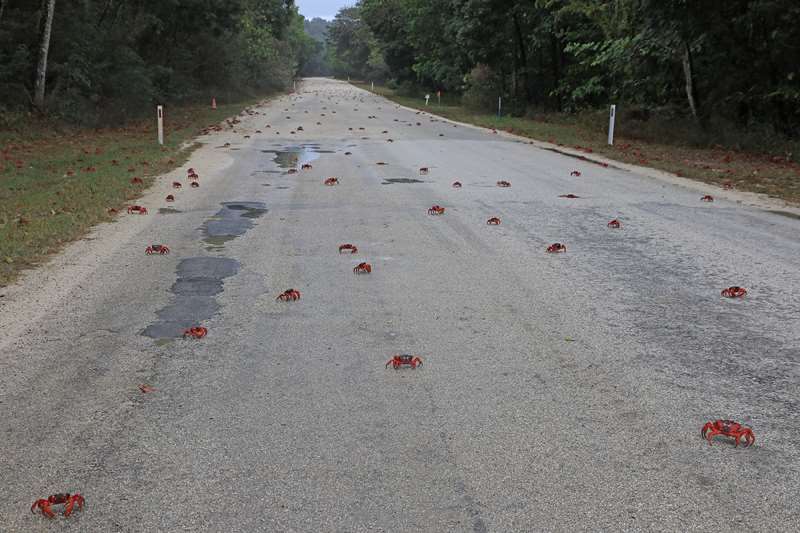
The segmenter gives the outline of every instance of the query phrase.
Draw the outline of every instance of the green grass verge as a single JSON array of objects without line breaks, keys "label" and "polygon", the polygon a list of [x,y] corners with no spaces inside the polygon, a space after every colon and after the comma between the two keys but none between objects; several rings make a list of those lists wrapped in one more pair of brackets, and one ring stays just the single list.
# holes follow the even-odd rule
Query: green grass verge
[{"label": "green grass verge", "polygon": [[[53,124],[39,122],[30,124],[25,131],[0,132],[0,275],[0,287],[8,285],[25,269],[35,266],[68,243],[82,237],[97,223],[112,220],[115,210],[122,211],[124,204],[139,197],[157,176],[173,169],[186,161],[194,149],[194,145],[185,146],[205,126],[216,124],[258,101],[254,100],[219,106],[215,112],[208,106],[187,106],[165,109],[165,142],[163,147],[157,143],[155,120],[134,122],[118,129],[53,131]],[[134,177],[142,178],[143,185],[131,184]]]},{"label": "green grass verge", "polygon": [[[687,140],[686,130],[655,123],[618,123],[613,147],[607,144],[607,112],[595,112],[573,115],[552,113],[539,115],[534,118],[503,116],[475,112],[464,108],[456,98],[445,98],[439,106],[434,95],[429,106],[425,106],[424,99],[400,96],[390,89],[376,86],[373,92],[405,106],[424,111],[457,121],[505,131],[526,137],[580,150],[586,153],[596,153],[617,161],[655,168],[699,181],[719,185],[730,184],[737,189],[765,194],[800,206],[800,166],[788,156],[750,152],[716,146],[709,148],[693,146]],[[362,83],[352,83],[363,89],[370,90],[370,85]]]}]

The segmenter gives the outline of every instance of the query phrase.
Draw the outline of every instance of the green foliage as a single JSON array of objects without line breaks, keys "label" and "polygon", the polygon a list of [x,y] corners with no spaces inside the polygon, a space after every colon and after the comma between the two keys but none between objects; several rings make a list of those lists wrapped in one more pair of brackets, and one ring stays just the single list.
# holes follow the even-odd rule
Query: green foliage
[{"label": "green foliage", "polygon": [[[285,89],[313,55],[316,46],[303,27],[303,21],[292,0],[139,0],[132,2],[101,0],[57,0],[48,60],[46,105],[48,113],[74,123],[114,123],[152,111],[153,104],[207,101],[213,96],[228,100],[265,92]],[[38,28],[41,1],[9,0],[0,27],[0,110],[7,112],[29,108],[35,65],[38,59]]]},{"label": "green foliage", "polygon": [[369,78],[380,70],[375,54],[383,55],[387,81],[400,88],[414,82],[427,90],[463,91],[471,106],[481,106],[486,79],[477,84],[475,67],[482,64],[493,73],[490,88],[512,106],[561,111],[601,108],[613,102],[624,108],[667,110],[670,115],[691,115],[687,85],[691,84],[699,124],[708,127],[718,124],[733,124],[746,131],[762,131],[765,126],[790,138],[800,136],[800,73],[797,66],[797,54],[800,49],[800,2],[793,0],[735,0],[704,2],[693,0],[533,0],[512,3],[503,0],[360,0],[354,7],[343,10],[335,23],[343,31],[332,34],[330,58],[338,74]]}]

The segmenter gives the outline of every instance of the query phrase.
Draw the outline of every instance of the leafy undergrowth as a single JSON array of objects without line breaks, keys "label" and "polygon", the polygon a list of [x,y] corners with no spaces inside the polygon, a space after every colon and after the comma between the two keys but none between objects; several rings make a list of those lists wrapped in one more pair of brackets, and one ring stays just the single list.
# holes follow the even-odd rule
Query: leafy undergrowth
[{"label": "leafy undergrowth", "polygon": [[97,223],[111,220],[127,203],[138,198],[157,176],[176,168],[187,160],[196,145],[186,144],[205,127],[219,123],[226,117],[237,114],[255,101],[222,105],[215,111],[208,106],[189,106],[165,110],[165,137],[163,146],[158,145],[155,120],[134,122],[122,128],[95,130],[80,129],[54,132],[52,124],[42,123],[33,124],[23,132],[0,132],[0,280],[0,287],[8,285],[24,270],[40,263],[67,243],[82,237]]},{"label": "leafy undergrowth", "polygon": [[[405,106],[422,110],[454,120],[504,131],[589,153],[595,153],[622,162],[659,169],[692,179],[721,186],[729,185],[740,190],[761,193],[795,204],[800,204],[800,165],[787,157],[725,149],[721,146],[702,148],[674,143],[662,143],[616,134],[614,146],[608,146],[605,128],[608,120],[595,114],[583,115],[546,114],[533,119],[477,113],[469,110],[452,100],[443,101],[442,105],[437,105],[434,99],[428,107],[421,98],[399,96],[389,89],[376,86],[374,92]],[[370,91],[370,85],[355,83],[359,87]]]}]

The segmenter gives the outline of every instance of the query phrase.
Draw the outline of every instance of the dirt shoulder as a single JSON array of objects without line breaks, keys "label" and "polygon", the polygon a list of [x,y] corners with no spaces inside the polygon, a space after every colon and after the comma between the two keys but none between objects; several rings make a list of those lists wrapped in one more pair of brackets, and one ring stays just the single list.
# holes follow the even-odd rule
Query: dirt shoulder
[{"label": "dirt shoulder", "polygon": [[606,135],[567,117],[547,116],[539,120],[475,113],[444,99],[441,106],[433,101],[427,107],[422,99],[399,96],[389,89],[376,86],[374,90],[367,84],[353,83],[357,87],[373,92],[411,109],[420,110],[463,124],[494,129],[499,132],[534,140],[540,147],[603,164],[608,164],[686,186],[698,181],[709,186],[699,188],[714,196],[725,197],[767,209],[784,210],[788,213],[800,214],[800,165],[784,157],[739,152],[722,148],[701,148],[646,142],[617,135],[613,146],[608,146]]},{"label": "dirt shoulder", "polygon": [[236,125],[225,121],[257,101],[253,100],[234,104],[220,105],[215,111],[208,106],[189,106],[165,110],[165,141],[163,146],[158,145],[155,120],[133,122],[125,127],[99,130],[83,129],[54,132],[51,125],[41,123],[17,132],[0,132],[0,288],[9,285],[23,271],[41,264],[67,244],[85,236],[96,224],[112,220],[149,187],[155,178],[183,164],[195,148],[191,141],[199,134],[214,128],[232,129]]}]

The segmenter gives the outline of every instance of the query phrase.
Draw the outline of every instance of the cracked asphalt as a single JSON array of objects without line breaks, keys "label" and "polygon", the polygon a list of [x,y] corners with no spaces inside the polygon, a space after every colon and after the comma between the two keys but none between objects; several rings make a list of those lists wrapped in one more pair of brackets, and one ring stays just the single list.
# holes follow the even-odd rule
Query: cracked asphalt
[{"label": "cracked asphalt", "polygon": [[[640,173],[578,160],[514,138],[416,113],[342,82],[309,78],[298,92],[255,107],[233,127],[207,136],[185,167],[165,176],[140,202],[151,214],[121,216],[0,294],[0,441],[1,531],[302,531],[306,532],[425,531],[797,531],[800,523],[800,220],[738,201],[735,192],[714,192],[716,202],[702,203],[708,185],[684,186]],[[731,418],[754,428],[756,445],[738,449],[722,437],[709,446],[699,436],[705,421]],[[79,492],[87,499],[84,511],[50,521],[28,509],[35,499],[59,492]],[[190,165],[198,171],[200,188],[177,190],[174,205],[162,200]],[[425,366],[395,371],[383,366],[396,353],[419,354]],[[181,329],[198,323],[209,329],[204,340],[180,340]],[[741,301],[720,298],[721,289],[741,285],[750,291]],[[153,243],[167,244],[172,253],[146,257],[143,249]],[[275,301],[287,287],[302,291],[298,302]],[[355,276],[351,269],[362,260],[372,264],[372,274]],[[566,254],[544,253],[553,241],[566,244]],[[337,253],[343,242],[358,245],[357,255]],[[426,214],[434,203],[447,209],[441,217]],[[324,178],[339,177],[339,186],[325,187]],[[605,225],[615,217],[623,224],[617,231]]]}]

